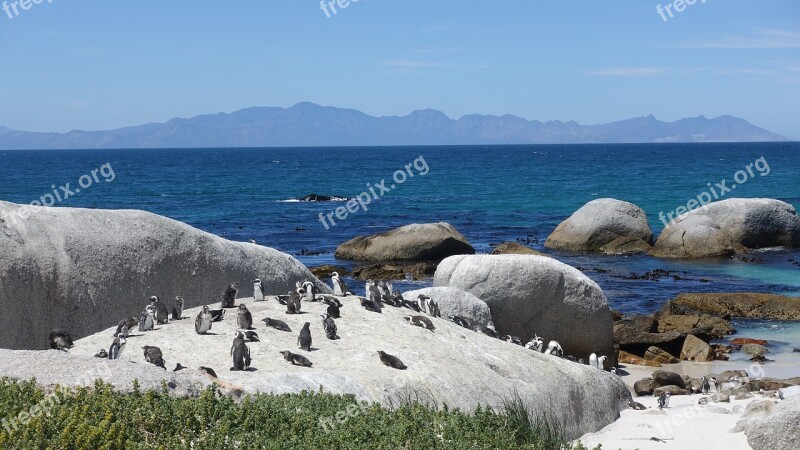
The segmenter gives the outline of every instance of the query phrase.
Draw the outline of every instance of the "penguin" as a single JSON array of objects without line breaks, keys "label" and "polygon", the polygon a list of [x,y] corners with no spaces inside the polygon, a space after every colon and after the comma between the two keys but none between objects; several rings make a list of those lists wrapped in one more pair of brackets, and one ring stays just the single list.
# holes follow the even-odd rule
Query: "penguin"
[{"label": "penguin", "polygon": [[342,304],[337,297],[329,295],[321,295],[322,299],[323,302],[327,304],[333,304],[337,306],[338,308],[342,308],[344,304]]},{"label": "penguin", "polygon": [[129,335],[131,329],[137,325],[138,321],[136,317],[131,316],[125,319],[121,320],[118,324],[114,337],[117,337],[121,335],[125,337]]},{"label": "penguin", "polygon": [[348,291],[346,285],[337,272],[331,272],[331,278],[333,289],[333,295],[340,296],[346,296]]},{"label": "penguin", "polygon": [[212,322],[221,322],[224,318],[226,311],[225,309],[217,309],[213,310],[210,310],[210,311]]},{"label": "penguin", "polygon": [[670,394],[666,392],[662,392],[658,399],[658,405],[659,409],[665,408],[668,407],[669,402]]},{"label": "penguin", "polygon": [[431,320],[424,316],[406,316],[403,318],[413,325],[432,331],[436,329],[435,328]]},{"label": "penguin", "polygon": [[708,381],[710,389],[710,390],[717,391],[718,391],[717,386],[717,382],[716,377],[711,377]]},{"label": "penguin", "polygon": [[105,349],[101,349],[93,356],[99,358],[104,358],[104,359],[108,357],[108,354]]},{"label": "penguin", "polygon": [[398,358],[383,351],[378,351],[379,356],[381,363],[389,367],[401,370],[406,370],[407,366]]},{"label": "penguin", "polygon": [[599,356],[597,360],[597,367],[600,371],[601,370],[605,371],[605,362],[607,358],[606,356]]},{"label": "penguin", "polygon": [[288,361],[294,365],[306,367],[312,367],[312,363],[305,356],[298,354],[291,353],[290,351],[280,351],[286,361]]},{"label": "penguin", "polygon": [[233,342],[231,349],[231,354],[233,361],[233,367],[230,368],[231,371],[243,371],[248,370],[251,362],[250,352],[244,340],[244,335],[240,332],[238,332]]},{"label": "penguin", "polygon": [[331,340],[337,339],[337,328],[333,318],[326,314],[321,315],[322,319],[323,327],[327,338]]},{"label": "penguin", "polygon": [[266,295],[265,288],[262,283],[260,279],[255,279],[253,283],[254,283],[254,298],[256,302],[264,301]]},{"label": "penguin", "polygon": [[108,359],[113,360],[119,359],[126,345],[127,341],[125,336],[119,336],[114,339],[107,353]]},{"label": "penguin", "polygon": [[290,292],[290,297],[287,303],[287,307],[286,314],[299,314],[301,311],[301,298],[305,292],[301,287],[298,290]]},{"label": "penguin", "polygon": [[701,391],[703,395],[707,395],[709,393],[710,389],[710,383],[707,377],[702,375],[701,380]]},{"label": "penguin", "polygon": [[247,330],[248,331],[244,331],[244,333],[245,337],[248,342],[260,342],[260,339],[258,335],[255,331],[251,331]]},{"label": "penguin", "polygon": [[179,363],[177,363],[175,369],[174,367],[173,372],[175,372],[179,371],[183,369],[185,369],[188,367],[183,366]]},{"label": "penguin", "polygon": [[642,404],[631,400],[628,401],[628,406],[635,410],[644,410],[648,409]]},{"label": "penguin", "polygon": [[184,299],[180,296],[175,296],[175,302],[172,308],[172,320],[181,320],[184,306]]},{"label": "penguin", "polygon": [[523,346],[525,346],[524,345],[519,337],[511,335],[506,335],[501,338],[501,340],[509,342],[516,345]]},{"label": "penguin", "polygon": [[543,353],[558,356],[560,357],[563,356],[563,351],[560,345],[557,341],[551,340],[548,345],[547,350]]},{"label": "penguin", "polygon": [[310,322],[306,322],[300,332],[298,339],[298,347],[303,350],[307,351],[311,351],[312,339],[310,329]]},{"label": "penguin", "polygon": [[316,302],[317,289],[313,282],[309,281],[305,281],[302,286],[305,291],[305,295],[304,300],[308,302]]},{"label": "penguin", "polygon": [[463,327],[464,328],[471,328],[469,321],[467,319],[457,315],[449,315],[448,319],[459,326]]},{"label": "penguin", "polygon": [[376,284],[373,280],[367,280],[365,287],[365,297],[375,304],[380,311],[381,308],[381,297],[380,292]]},{"label": "penguin", "polygon": [[165,363],[163,359],[163,355],[161,349],[157,347],[153,346],[143,346],[145,360],[149,363],[153,364],[166,370]]},{"label": "penguin", "polygon": [[195,329],[197,333],[202,335],[207,334],[210,329],[211,331],[213,319],[208,306],[203,306],[202,310],[196,318],[195,325]]},{"label": "penguin", "polygon": [[169,312],[165,304],[156,296],[150,296],[149,300],[154,310],[154,315],[155,323],[160,325],[169,323]]},{"label": "penguin", "polygon": [[367,310],[372,312],[381,313],[382,311],[381,306],[380,308],[379,302],[377,303],[366,298],[362,297],[358,297],[360,301],[362,307]]},{"label": "penguin", "polygon": [[155,317],[154,319],[155,310],[152,305],[147,305],[145,310],[142,314],[139,319],[139,331],[143,332],[150,331],[154,329]]},{"label": "penguin", "polygon": [[238,327],[244,330],[252,329],[252,315],[244,303],[239,305],[237,317],[237,323]]},{"label": "penguin", "polygon": [[428,298],[428,314],[434,317],[441,317],[441,314],[438,303],[434,300],[430,298]]},{"label": "penguin", "polygon": [[381,300],[391,292],[387,290],[387,286],[385,281],[384,280],[380,280],[376,283],[376,287],[378,291]]},{"label": "penguin", "polygon": [[526,348],[539,352],[541,352],[543,348],[543,342],[542,338],[535,334],[534,338],[525,345]]},{"label": "penguin", "polygon": [[66,351],[73,347],[73,342],[70,333],[65,330],[61,329],[56,329],[51,331],[49,335],[49,345],[51,349],[54,349]]},{"label": "penguin", "polygon": [[424,295],[420,294],[417,299],[419,305],[420,311],[424,313],[429,314],[428,304],[428,300],[431,298]]},{"label": "penguin", "polygon": [[397,307],[402,307],[404,302],[404,299],[400,290],[393,290],[391,298],[391,302],[392,306]]},{"label": "penguin", "polygon": [[277,300],[279,304],[284,305],[288,305],[288,302],[291,297],[291,292],[287,295],[279,295],[275,296],[276,301]]},{"label": "penguin", "polygon": [[284,322],[280,320],[266,318],[261,320],[265,323],[267,327],[271,327],[277,330],[281,331],[292,332],[291,328]]},{"label": "penguin", "polygon": [[327,314],[333,318],[340,318],[340,310],[338,305],[329,299],[328,300],[327,298],[322,301],[328,305],[328,306],[326,310]]},{"label": "penguin", "polygon": [[499,339],[500,337],[495,330],[489,327],[482,324],[477,323],[473,323],[472,328],[474,331],[479,332],[491,337]]},{"label": "penguin", "polygon": [[221,304],[221,308],[235,308],[235,301],[238,291],[238,283],[233,283],[228,286],[223,295],[223,298]]},{"label": "penguin", "polygon": [[402,306],[406,308],[411,309],[417,312],[421,312],[420,305],[419,307],[418,301],[415,301],[403,300]]},{"label": "penguin", "polygon": [[598,367],[597,362],[598,364],[598,359],[596,353],[591,353],[589,357],[589,364],[591,367],[596,368]]},{"label": "penguin", "polygon": [[216,373],[213,369],[208,367],[200,366],[197,370],[201,372],[205,373],[215,378],[218,378]]}]

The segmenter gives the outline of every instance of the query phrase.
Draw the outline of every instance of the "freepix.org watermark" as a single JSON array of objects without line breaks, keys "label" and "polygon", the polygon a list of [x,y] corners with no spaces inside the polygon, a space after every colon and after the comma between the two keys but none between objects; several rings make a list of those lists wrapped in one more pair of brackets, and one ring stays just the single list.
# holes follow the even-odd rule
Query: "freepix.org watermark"
[{"label": "freepix.org watermark", "polygon": [[737,171],[733,177],[734,183],[728,186],[728,180],[726,179],[712,185],[712,182],[707,183],[708,190],[703,191],[695,198],[689,200],[685,206],[681,206],[667,213],[663,211],[659,211],[659,218],[665,227],[672,223],[680,216],[699,207],[704,207],[708,204],[723,197],[741,185],[745,184],[751,179],[755,177],[756,172],[761,176],[767,176],[771,171],[770,167],[764,156],[751,163],[747,164],[744,168]]},{"label": "freepix.org watermark", "polygon": [[[392,178],[393,183],[387,187],[385,178],[375,185],[367,183],[368,191],[365,191],[348,201],[345,206],[341,206],[327,213],[319,213],[319,220],[327,231],[336,224],[334,217],[341,221],[345,220],[349,214],[356,213],[360,209],[366,211],[368,210],[367,206],[374,200],[376,201],[386,194],[416,175],[424,176],[430,171],[429,167],[423,156],[420,156],[412,162],[405,165],[403,169],[395,171]],[[412,168],[417,170],[415,174]]]},{"label": "freepix.org watermark", "polygon": [[674,17],[675,13],[680,13],[686,10],[686,6],[692,6],[699,2],[705,4],[707,0],[675,0],[665,5],[658,4],[655,10],[665,23],[666,22]]},{"label": "freepix.org watermark", "polygon": [[[6,0],[2,2],[2,9],[10,20],[20,15],[22,12],[30,10],[34,5],[38,5],[44,2],[46,0],[15,0],[10,2]],[[47,0],[47,3],[53,4],[53,0]]]},{"label": "freepix.org watermark", "polygon": [[354,3],[358,3],[360,0],[320,0],[320,9],[323,11],[327,18],[330,18],[338,13],[337,6],[341,10],[345,9]]}]

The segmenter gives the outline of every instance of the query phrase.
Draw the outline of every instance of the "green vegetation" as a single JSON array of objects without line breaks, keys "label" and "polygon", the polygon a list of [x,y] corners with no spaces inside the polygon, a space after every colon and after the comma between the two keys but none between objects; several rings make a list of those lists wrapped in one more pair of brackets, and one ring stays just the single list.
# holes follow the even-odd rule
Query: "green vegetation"
[{"label": "green vegetation", "polygon": [[0,449],[116,449],[175,448],[214,449],[362,449],[567,449],[572,446],[562,438],[559,429],[545,421],[532,421],[519,398],[508,401],[502,414],[483,408],[470,415],[443,407],[440,411],[415,401],[394,405],[391,410],[377,405],[359,404],[353,397],[318,393],[249,396],[240,401],[220,393],[213,386],[197,398],[185,399],[170,398],[166,393],[166,387],[160,392],[141,392],[137,387],[132,394],[115,393],[109,384],[97,382],[94,387],[71,390],[56,389],[53,394],[47,395],[37,388],[34,381],[19,382],[3,378],[0,382]]}]

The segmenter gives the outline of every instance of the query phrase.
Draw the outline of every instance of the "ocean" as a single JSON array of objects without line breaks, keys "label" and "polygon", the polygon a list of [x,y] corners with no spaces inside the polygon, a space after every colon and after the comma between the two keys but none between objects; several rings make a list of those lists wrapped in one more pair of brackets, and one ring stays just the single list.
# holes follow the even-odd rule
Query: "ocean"
[{"label": "ocean", "polygon": [[[20,203],[53,202],[55,206],[119,209],[141,209],[169,217],[235,241],[253,240],[293,255],[309,267],[324,264],[354,265],[332,256],[337,245],[357,235],[371,234],[413,222],[449,222],[468,238],[479,253],[489,252],[494,244],[509,241],[522,242],[581,269],[604,289],[612,308],[627,314],[648,314],[657,311],[665,301],[682,292],[752,291],[800,296],[800,249],[760,251],[746,256],[699,261],[674,261],[641,256],[610,256],[561,253],[543,249],[544,240],[557,224],[588,201],[607,196],[635,203],[646,211],[655,234],[664,227],[660,218],[698,196],[715,194],[721,198],[748,197],[776,198],[800,208],[800,143],[716,143],[712,144],[634,144],[498,146],[448,146],[289,148],[0,151],[0,199]],[[784,351],[800,346],[800,324],[763,321],[736,321],[740,335],[768,338]],[[311,193],[362,198],[364,205],[341,221],[334,212],[343,202],[314,203],[291,201]],[[432,280],[395,283],[402,290],[428,286]]]}]

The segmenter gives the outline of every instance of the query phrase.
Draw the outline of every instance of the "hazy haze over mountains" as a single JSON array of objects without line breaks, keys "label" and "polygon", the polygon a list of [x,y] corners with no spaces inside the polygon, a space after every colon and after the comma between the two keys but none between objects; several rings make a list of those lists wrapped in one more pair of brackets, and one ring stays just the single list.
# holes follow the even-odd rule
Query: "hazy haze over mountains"
[{"label": "hazy haze over mountains", "polygon": [[467,115],[456,120],[435,109],[419,110],[403,117],[393,116],[373,117],[357,110],[322,106],[305,102],[288,108],[272,107],[252,107],[233,112],[197,116],[189,119],[177,118],[162,122],[102,131],[73,131],[66,133],[26,132],[0,126],[0,149],[138,148],[324,146],[479,144],[527,144],[699,142],[732,142],[784,141],[784,137],[754,125],[741,118],[726,116],[709,119],[702,116],[670,122],[659,121],[653,115],[598,125],[581,125],[575,122],[527,120],[516,116]]}]

